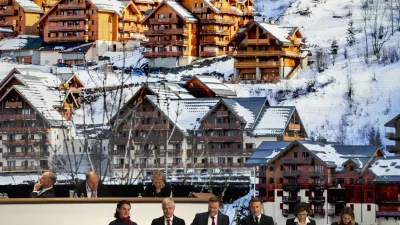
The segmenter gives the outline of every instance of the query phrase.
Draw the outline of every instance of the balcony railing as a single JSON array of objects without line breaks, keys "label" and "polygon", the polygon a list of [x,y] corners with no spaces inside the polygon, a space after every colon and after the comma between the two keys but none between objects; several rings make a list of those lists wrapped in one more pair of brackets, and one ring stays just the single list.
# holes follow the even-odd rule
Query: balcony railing
[{"label": "balcony railing", "polygon": [[125,16],[121,19],[124,21],[133,22],[139,22],[141,20],[140,16]]},{"label": "balcony railing", "polygon": [[187,152],[188,155],[194,155],[192,154],[199,155],[203,154],[208,155],[206,154],[215,155],[239,155],[250,154],[254,152],[252,149],[235,149],[224,148],[220,149],[193,149],[195,150],[188,149]]},{"label": "balcony railing", "polygon": [[309,164],[311,163],[311,159],[310,157],[306,158],[302,158],[302,157],[300,158],[285,158],[281,159],[281,162],[284,164]]},{"label": "balcony railing", "polygon": [[175,29],[159,30],[155,30],[151,29],[151,30],[144,31],[144,34],[148,36],[151,35],[161,35],[178,34],[188,34],[188,30],[186,29]]},{"label": "balcony railing", "polygon": [[10,16],[15,15],[15,10],[12,8],[4,10],[0,10],[0,16]]},{"label": "balcony railing", "polygon": [[25,146],[31,145],[48,144],[50,143],[49,140],[45,139],[41,140],[42,139],[28,139],[24,140],[4,140],[1,142],[5,145],[13,145],[11,146],[18,145],[27,145]]},{"label": "balcony railing", "polygon": [[156,111],[137,111],[134,113],[136,117],[143,118],[156,117],[158,116],[158,112]]},{"label": "balcony railing", "polygon": [[89,30],[89,26],[87,23],[86,25],[82,24],[80,25],[51,25],[48,27],[48,31],[50,32],[54,32],[71,31],[85,31]]},{"label": "balcony railing", "polygon": [[0,6],[5,6],[10,5],[8,4],[12,1],[8,0],[0,0]]},{"label": "balcony railing", "polygon": [[220,19],[206,18],[202,18],[200,19],[201,23],[206,24],[224,24],[231,25],[235,24],[235,21],[233,20]]},{"label": "balcony railing", "polygon": [[37,171],[47,170],[50,168],[47,166],[4,166],[6,167],[2,167],[4,173],[5,172],[20,172]]},{"label": "balcony railing", "polygon": [[293,171],[283,171],[282,174],[283,177],[290,177],[288,178],[293,177],[299,177],[301,175],[301,171],[295,170],[291,170]]},{"label": "balcony railing", "polygon": [[278,68],[282,65],[278,62],[257,62],[253,61],[255,62],[235,62],[234,65],[235,68],[244,68],[242,69],[249,68],[253,68],[251,69],[258,68]]},{"label": "balcony railing", "polygon": [[137,7],[139,11],[143,11],[144,12],[150,9],[152,9],[152,6],[146,5],[141,5],[137,4],[136,7]]},{"label": "balcony railing", "polygon": [[13,20],[9,21],[0,21],[0,27],[6,27],[15,26],[17,25],[17,21],[16,20]]},{"label": "balcony railing", "polygon": [[57,3],[57,0],[45,0],[44,2],[43,0],[43,5],[49,7],[53,6],[54,5]]},{"label": "balcony railing", "polygon": [[386,145],[386,150],[391,153],[395,153],[393,154],[400,152],[400,146],[398,147],[394,145]]},{"label": "balcony railing", "polygon": [[328,202],[332,204],[342,204],[346,203],[346,201],[344,197],[338,197],[334,196],[329,198],[328,197]]},{"label": "balcony railing", "polygon": [[376,217],[400,217],[400,211],[377,211],[376,213]]},{"label": "balcony railing", "polygon": [[325,171],[321,170],[315,170],[313,169],[309,171],[309,177],[313,178],[318,177],[324,176],[325,175]]},{"label": "balcony railing", "polygon": [[183,51],[178,51],[176,52],[146,52],[144,53],[144,57],[150,58],[157,57],[177,57],[185,55]]},{"label": "balcony railing", "polygon": [[150,40],[144,45],[150,46],[154,46],[163,45],[163,46],[168,45],[188,45],[188,41],[186,40]]},{"label": "balcony railing", "polygon": [[73,93],[81,93],[81,88],[73,87],[69,87],[68,90]]},{"label": "balcony railing", "polygon": [[298,131],[300,130],[300,124],[289,124],[289,130],[293,130]]},{"label": "balcony railing", "polygon": [[318,210],[313,209],[311,210],[310,211],[310,215],[325,215],[325,209],[316,209]]},{"label": "balcony railing", "polygon": [[6,152],[2,153],[3,158],[45,158],[50,156],[49,152]]},{"label": "balcony railing", "polygon": [[23,102],[6,102],[6,103],[5,107],[8,108],[21,108],[23,106]]},{"label": "balcony railing", "polygon": [[300,202],[301,199],[300,196],[283,196],[282,198],[282,202],[285,203],[293,203]]},{"label": "balcony railing", "polygon": [[49,132],[50,130],[50,128],[44,127],[0,127],[0,133],[32,133],[45,132]]},{"label": "balcony railing", "polygon": [[387,199],[381,198],[377,197],[379,198],[376,198],[376,202],[378,203],[387,204],[400,204],[400,197],[395,198],[391,198]]},{"label": "balcony railing", "polygon": [[241,125],[236,123],[205,123],[203,124],[204,128],[205,129],[241,129]]},{"label": "balcony railing", "polygon": [[151,24],[171,24],[178,23],[178,18],[158,18],[156,19],[150,19],[149,22]]},{"label": "balcony railing", "polygon": [[296,183],[286,183],[285,185],[285,182],[282,186],[282,189],[285,191],[298,191],[300,189],[300,185]]},{"label": "balcony railing", "polygon": [[242,136],[197,136],[196,139],[197,141],[202,142],[242,142],[243,140]]},{"label": "balcony railing", "polygon": [[73,10],[86,9],[86,3],[80,3],[78,4],[59,4],[58,7],[59,10]]},{"label": "balcony railing", "polygon": [[37,118],[37,114],[6,114],[2,114],[4,115],[0,115],[0,121],[11,120],[36,120]]},{"label": "balcony railing", "polygon": [[396,141],[400,141],[400,134],[392,132],[387,132],[386,134],[386,138],[390,140]]},{"label": "balcony railing", "polygon": [[88,40],[88,36],[86,35],[82,35],[80,36],[70,36],[54,37],[47,37],[48,42],[74,42],[78,41],[87,42]]},{"label": "balcony railing", "polygon": [[313,184],[309,184],[309,189],[313,191],[317,191],[326,189],[326,185],[322,183],[317,183]]},{"label": "balcony railing", "polygon": [[225,30],[209,29],[205,29],[207,30],[202,30],[201,29],[200,34],[205,35],[229,35],[229,30]]},{"label": "balcony railing", "polygon": [[86,14],[81,15],[77,15],[74,14],[70,15],[53,15],[49,16],[49,21],[63,21],[80,20],[84,20],[88,17],[87,16]]},{"label": "balcony railing", "polygon": [[[124,164],[114,164],[114,168],[117,169],[123,169],[124,165]],[[127,170],[129,168],[129,164],[125,164],[125,168]]]},{"label": "balcony railing", "polygon": [[228,8],[224,7],[219,9],[221,10],[220,11],[223,13],[227,14],[231,14],[235,15],[238,14],[238,11],[232,8]]},{"label": "balcony railing", "polygon": [[200,56],[203,57],[214,57],[224,55],[225,53],[224,51],[220,51],[216,52],[214,51],[200,51]]},{"label": "balcony railing", "polygon": [[230,56],[235,57],[246,57],[263,56],[267,57],[268,56],[280,56],[299,57],[300,55],[301,54],[291,51],[233,51],[226,53]]},{"label": "balcony railing", "polygon": [[208,8],[206,7],[193,7],[192,9],[192,13],[207,13]]},{"label": "balcony railing", "polygon": [[247,44],[248,45],[268,45],[270,44],[269,39],[248,39],[246,40]]},{"label": "balcony railing", "polygon": [[323,196],[313,196],[309,198],[309,202],[311,203],[318,204],[324,204],[325,202],[325,197]]}]

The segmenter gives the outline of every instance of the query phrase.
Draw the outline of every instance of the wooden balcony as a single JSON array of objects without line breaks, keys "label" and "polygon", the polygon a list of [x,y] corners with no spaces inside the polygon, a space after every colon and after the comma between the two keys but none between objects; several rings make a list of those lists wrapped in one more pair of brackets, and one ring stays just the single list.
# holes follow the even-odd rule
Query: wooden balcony
[{"label": "wooden balcony", "polygon": [[238,11],[232,8],[230,8],[223,7],[219,9],[221,10],[220,11],[225,14],[229,14],[236,15],[238,14]]},{"label": "wooden balcony", "polygon": [[257,62],[253,61],[255,62],[234,62],[234,67],[239,69],[252,68],[250,69],[261,68],[278,68],[282,65],[278,62]]},{"label": "wooden balcony", "polygon": [[125,18],[125,15],[122,19],[123,21],[130,22],[140,22],[141,19],[140,16],[126,16]]},{"label": "wooden balcony", "polygon": [[87,6],[86,3],[81,3],[77,4],[73,3],[75,4],[58,4],[58,9],[61,10],[77,10],[82,9],[82,10],[86,9]]},{"label": "wooden balcony", "polygon": [[310,170],[309,173],[309,177],[313,178],[317,178],[320,177],[325,176],[325,171],[323,170]]},{"label": "wooden balcony", "polygon": [[81,88],[74,87],[70,87],[68,88],[69,92],[76,93],[81,93]]},{"label": "wooden balcony", "polygon": [[141,11],[144,12],[150,9],[152,9],[152,6],[148,5],[144,5],[136,4],[136,6],[140,12]]},{"label": "wooden balcony", "polygon": [[208,8],[206,7],[192,7],[192,13],[206,13],[208,12]]},{"label": "wooden balcony", "polygon": [[79,20],[83,20],[87,19],[87,15],[85,14],[77,15],[73,14],[71,15],[53,15],[49,16],[49,21],[70,21]]},{"label": "wooden balcony", "polygon": [[229,112],[227,111],[216,111],[216,112],[215,116],[218,117],[228,117],[229,116]]},{"label": "wooden balcony", "polygon": [[32,133],[49,132],[50,130],[50,128],[44,127],[0,127],[0,133]]},{"label": "wooden balcony", "polygon": [[215,57],[217,56],[217,52],[213,51],[200,51],[200,57]]},{"label": "wooden balcony", "polygon": [[316,209],[311,209],[310,211],[310,215],[312,216],[319,215],[324,216],[325,214],[325,209],[320,209],[314,210]]},{"label": "wooden balcony", "polygon": [[135,114],[136,117],[143,118],[149,118],[156,117],[158,116],[158,112],[156,111],[136,111]]},{"label": "wooden balcony", "polygon": [[183,56],[185,55],[183,51],[179,51],[175,52],[146,52],[144,53],[144,57],[148,58],[163,57],[176,57]]},{"label": "wooden balcony", "polygon": [[130,129],[139,130],[165,130],[172,129],[172,127],[168,124],[140,124],[134,125],[126,124],[128,125],[124,125],[123,128],[125,130],[132,130]]},{"label": "wooden balcony", "polygon": [[309,197],[309,202],[313,204],[320,205],[325,203],[325,197],[323,196],[311,196],[313,197]]},{"label": "wooden balcony", "polygon": [[44,2],[43,0],[43,5],[47,7],[51,7],[55,5],[57,2],[57,0],[45,0]]},{"label": "wooden balcony", "polygon": [[234,25],[235,23],[235,21],[233,20],[220,19],[206,18],[201,18],[200,20],[202,24],[213,24],[230,25]]},{"label": "wooden balcony", "polygon": [[227,54],[232,57],[253,57],[255,56],[260,57],[279,56],[296,57],[300,57],[300,54],[292,51],[235,51],[231,52],[228,52]]},{"label": "wooden balcony", "polygon": [[345,204],[346,202],[345,198],[342,196],[333,196],[329,198],[328,197],[328,202],[332,204]]},{"label": "wooden balcony", "polygon": [[87,31],[89,30],[89,26],[87,23],[86,25],[82,24],[80,25],[68,25],[70,26],[64,25],[51,25],[48,27],[48,31],[51,32],[55,32],[72,31]]},{"label": "wooden balcony", "polygon": [[387,132],[386,134],[386,138],[393,141],[400,141],[400,134],[399,134],[392,132]]},{"label": "wooden balcony", "polygon": [[202,137],[197,136],[196,139],[199,142],[242,142],[243,140],[242,136],[200,136]]},{"label": "wooden balcony", "polygon": [[205,30],[200,30],[200,34],[203,35],[229,35],[229,30],[224,30],[212,29],[209,29]]},{"label": "wooden balcony", "polygon": [[192,149],[194,150],[190,149],[187,150],[187,154],[191,156],[195,155],[197,156],[202,154],[205,155],[209,154],[215,156],[222,156],[241,155],[246,155],[251,154],[255,151],[251,149],[234,149],[226,148],[222,148],[220,149]]},{"label": "wooden balcony", "polygon": [[3,166],[2,168],[3,172],[22,172],[39,171],[47,170],[50,168],[47,166]]},{"label": "wooden balcony", "polygon": [[36,120],[37,118],[37,114],[2,114],[4,115],[0,115],[0,121],[15,120]]},{"label": "wooden balcony", "polygon": [[376,211],[376,217],[400,217],[400,211]]},{"label": "wooden balcony", "polygon": [[234,129],[241,129],[241,125],[236,123],[203,123],[204,129],[227,129],[229,130]]},{"label": "wooden balcony", "polygon": [[300,189],[300,185],[296,183],[285,183],[282,185],[282,189],[285,191],[298,191]]},{"label": "wooden balcony", "polygon": [[126,155],[124,154],[129,155],[129,150],[127,153],[127,150],[115,150],[111,152],[111,155],[118,156],[124,156]]},{"label": "wooden balcony", "polygon": [[[124,164],[115,164],[113,165],[115,169],[123,169],[124,165]],[[129,169],[129,164],[125,164],[125,169],[125,170]]]},{"label": "wooden balcony", "polygon": [[386,149],[388,152],[396,154],[396,153],[400,152],[400,146],[398,147],[394,145],[386,145]]},{"label": "wooden balcony", "polygon": [[5,6],[10,5],[8,4],[12,1],[8,0],[0,0],[0,6]]},{"label": "wooden balcony", "polygon": [[46,139],[43,140],[39,139],[25,139],[23,140],[4,140],[2,141],[3,145],[14,146],[20,146],[41,145],[45,145],[50,143],[50,141]]},{"label": "wooden balcony", "polygon": [[[229,41],[221,41],[217,40],[219,41],[211,40],[200,40],[200,45],[204,46],[205,45],[209,45],[216,46],[214,45],[221,46],[227,46],[229,43]],[[225,52],[224,53],[225,55]]]},{"label": "wooden balcony", "polygon": [[6,103],[5,107],[8,108],[22,108],[23,104],[23,102],[6,102]]},{"label": "wooden balcony", "polygon": [[178,18],[158,18],[156,19],[151,19],[150,18],[149,23],[153,25],[154,24],[173,24],[178,23]]},{"label": "wooden balcony", "polygon": [[145,36],[164,35],[181,34],[188,34],[188,30],[186,29],[176,29],[160,30],[156,30],[150,29],[152,30],[144,31]]},{"label": "wooden balcony", "polygon": [[49,37],[47,38],[48,42],[79,42],[79,41],[83,42],[87,42],[88,40],[88,35],[83,35],[79,36],[70,36],[54,37]]},{"label": "wooden balcony", "polygon": [[301,198],[300,196],[283,196],[282,198],[282,202],[286,204],[289,203],[295,203],[300,202]]},{"label": "wooden balcony", "polygon": [[246,39],[247,46],[248,45],[268,45],[270,44],[269,39]]},{"label": "wooden balcony", "polygon": [[284,171],[282,172],[282,176],[288,178],[292,178],[299,177],[301,175],[301,171],[297,170],[294,170],[290,171]]},{"label": "wooden balcony", "polygon": [[3,154],[2,152],[2,157],[7,159],[10,158],[14,158],[18,159],[23,158],[46,158],[50,156],[49,152],[4,152]]},{"label": "wooden balcony", "polygon": [[119,30],[123,32],[132,33],[140,33],[140,29],[138,27],[128,26],[122,26],[124,27],[119,27]]},{"label": "wooden balcony", "polygon": [[396,205],[400,205],[400,197],[391,198],[387,198],[379,197],[375,199],[376,203],[379,204],[387,204]]},{"label": "wooden balcony", "polygon": [[12,8],[8,8],[5,10],[0,10],[0,16],[11,16],[16,15],[15,12],[16,11]]},{"label": "wooden balcony", "polygon": [[281,159],[281,162],[286,165],[291,164],[302,164],[306,165],[311,163],[311,157],[305,158],[300,157],[298,158],[285,158]]},{"label": "wooden balcony", "polygon": [[7,27],[16,26],[17,24],[17,20],[12,20],[10,21],[0,21],[0,27]]},{"label": "wooden balcony", "polygon": [[300,124],[289,124],[289,128],[288,126],[289,130],[300,131]]},{"label": "wooden balcony", "polygon": [[165,46],[168,45],[172,45],[179,46],[188,45],[188,41],[186,40],[150,40],[144,44],[147,46],[156,46],[161,45]]}]

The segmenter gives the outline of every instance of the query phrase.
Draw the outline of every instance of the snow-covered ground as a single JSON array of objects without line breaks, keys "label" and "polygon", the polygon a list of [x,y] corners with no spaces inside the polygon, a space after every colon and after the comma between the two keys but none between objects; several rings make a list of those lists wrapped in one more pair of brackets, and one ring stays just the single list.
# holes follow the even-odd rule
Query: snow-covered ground
[{"label": "snow-covered ground", "polygon": [[258,21],[262,21],[263,17],[264,17],[268,20],[269,18],[273,18],[275,20],[279,19],[282,13],[286,11],[288,7],[291,7],[291,4],[297,0],[255,0],[255,9],[262,15],[259,17],[254,18]]}]

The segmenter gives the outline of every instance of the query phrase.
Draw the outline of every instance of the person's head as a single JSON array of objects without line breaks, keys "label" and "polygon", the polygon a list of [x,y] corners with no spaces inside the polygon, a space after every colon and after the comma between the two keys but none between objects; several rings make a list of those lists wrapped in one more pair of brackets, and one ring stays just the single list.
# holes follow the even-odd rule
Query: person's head
[{"label": "person's head", "polygon": [[125,200],[121,200],[123,201],[118,202],[115,214],[114,215],[115,218],[118,219],[125,219],[129,217],[130,216],[130,212],[131,206],[129,202]]},{"label": "person's head", "polygon": [[210,198],[208,202],[208,211],[209,215],[213,217],[217,215],[219,211],[222,206],[222,202],[220,198],[216,196],[214,196]]},{"label": "person's head", "polygon": [[169,219],[170,218],[172,217],[174,213],[175,207],[174,201],[170,198],[165,198],[162,202],[162,208],[164,217]]},{"label": "person's head", "polygon": [[86,174],[86,181],[88,186],[90,190],[97,190],[98,185],[99,181],[99,177],[97,173],[94,171],[92,171]]},{"label": "person's head", "polygon": [[340,215],[340,219],[339,224],[342,225],[354,225],[355,223],[355,216],[352,208],[350,207],[344,207],[341,212]]},{"label": "person's head", "polygon": [[47,171],[49,172],[45,172],[41,175],[40,180],[39,178],[41,185],[42,183],[42,188],[50,188],[54,186],[52,185],[54,185],[56,181],[56,177],[54,173]]},{"label": "person's head", "polygon": [[258,198],[255,197],[251,199],[249,203],[249,208],[251,212],[252,215],[255,216],[259,216],[262,212],[262,200]]},{"label": "person's head", "polygon": [[309,213],[309,207],[307,203],[303,202],[299,203],[298,203],[295,205],[294,212],[295,215],[299,221],[305,221]]},{"label": "person's head", "polygon": [[161,171],[156,171],[158,172],[154,173],[152,180],[153,185],[157,187],[158,188],[162,187],[161,186],[165,184],[165,176],[163,172]]}]

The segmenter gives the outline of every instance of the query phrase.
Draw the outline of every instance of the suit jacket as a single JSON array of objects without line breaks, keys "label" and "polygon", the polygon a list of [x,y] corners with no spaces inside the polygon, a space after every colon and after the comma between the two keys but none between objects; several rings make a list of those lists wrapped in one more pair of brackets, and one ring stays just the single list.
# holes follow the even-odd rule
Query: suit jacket
[{"label": "suit jacket", "polygon": [[[290,218],[292,219],[287,219],[286,221],[286,225],[298,225],[294,222],[295,218]],[[306,224],[309,225],[316,225],[316,224],[315,220],[309,218],[310,222]]]},{"label": "suit jacket", "polygon": [[31,195],[32,198],[52,198],[56,197],[55,194],[54,189],[52,188],[44,192],[39,195],[38,196],[38,192],[32,192]]},{"label": "suit jacket", "polygon": [[[265,215],[263,214],[261,214],[261,219],[260,217],[259,225],[274,225],[273,218]],[[253,215],[250,215],[244,218],[240,221],[240,225],[256,225]]]},{"label": "suit jacket", "polygon": [[[83,193],[84,197],[87,197],[86,182],[87,181],[83,181],[79,183],[75,186],[75,192],[79,198]],[[101,183],[98,184],[97,193],[97,197],[111,197],[110,193],[108,191],[106,186]]]},{"label": "suit jacket", "polygon": [[163,187],[159,193],[156,192],[156,187],[151,183],[150,183],[146,185],[146,189],[144,191],[142,195],[144,197],[170,197],[171,195],[171,187],[167,184],[165,183],[164,189]]},{"label": "suit jacket", "polygon": [[[330,225],[339,225],[339,223],[337,222],[335,222]],[[356,223],[355,221],[355,225],[358,225],[357,221]]]},{"label": "suit jacket", "polygon": [[[196,214],[194,219],[191,225],[208,225],[209,212],[205,212],[203,213],[198,213]],[[216,225],[229,225],[229,217],[226,215],[220,212],[219,212],[217,216],[217,218]]]},{"label": "suit jacket", "polygon": [[[174,214],[173,219],[173,220],[171,224],[172,225],[185,225],[185,221],[182,219],[178,217],[177,218]],[[164,216],[157,218],[152,221],[151,225],[165,225],[164,220]]]}]

